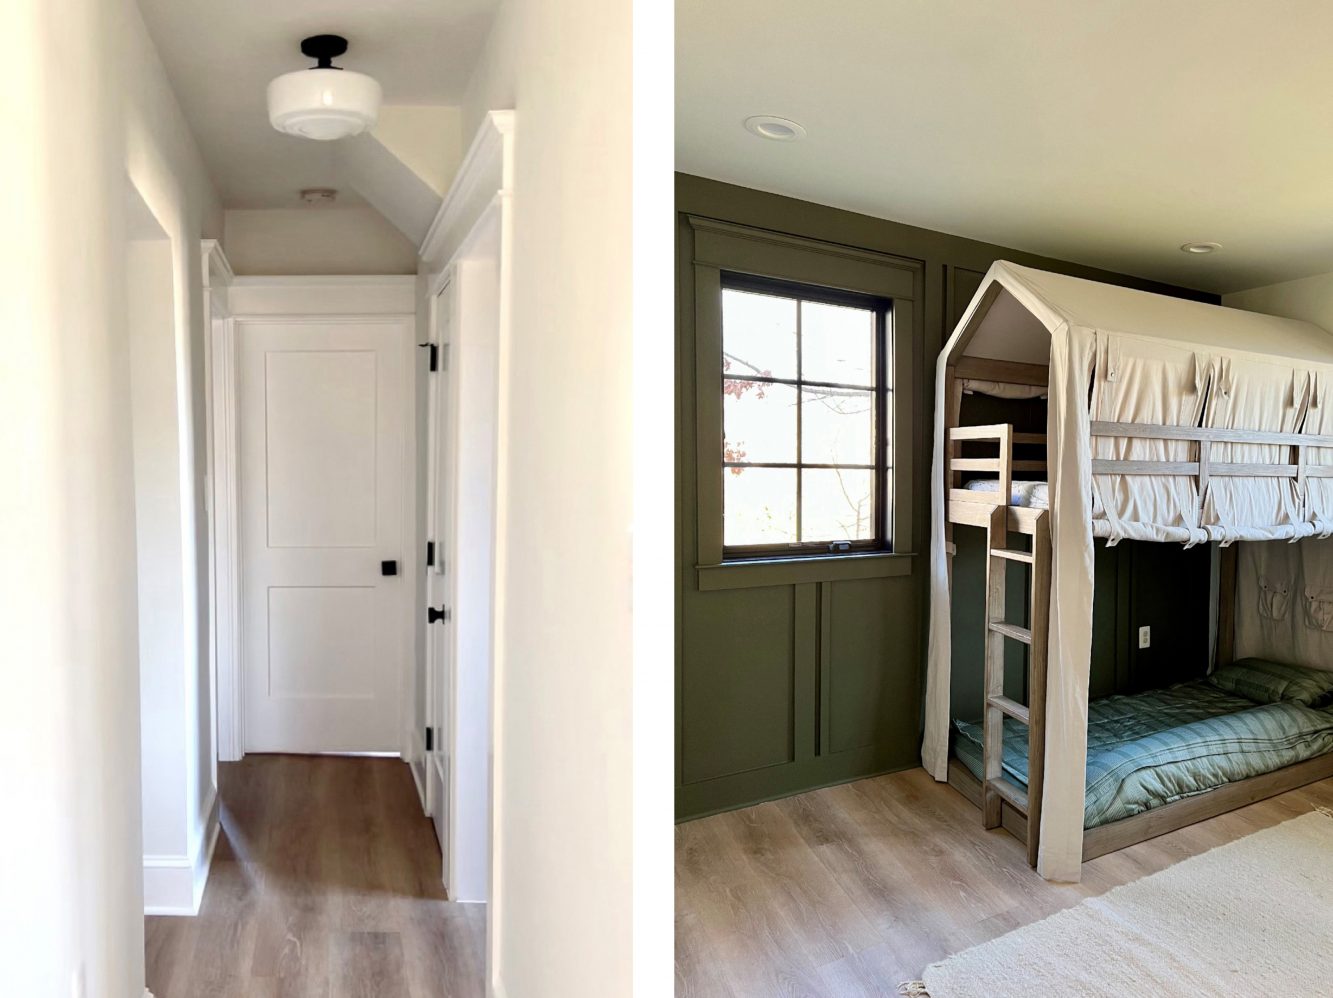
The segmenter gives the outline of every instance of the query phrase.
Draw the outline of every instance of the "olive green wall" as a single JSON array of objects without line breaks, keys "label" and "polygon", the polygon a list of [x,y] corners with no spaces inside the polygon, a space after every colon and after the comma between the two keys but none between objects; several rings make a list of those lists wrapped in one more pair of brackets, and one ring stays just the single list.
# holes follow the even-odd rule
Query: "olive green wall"
[{"label": "olive green wall", "polygon": [[[1111,547],[1097,540],[1094,551],[1095,588],[1089,689],[1091,699],[1160,687],[1206,675],[1209,664],[1210,601],[1210,548],[1205,544],[1188,550],[1178,545],[1126,541]],[[951,715],[966,720],[980,720],[982,711],[985,568],[985,538],[982,529],[961,526],[954,529],[957,552],[953,560]],[[1026,647],[1006,641],[1005,694],[1026,703]],[[1026,565],[1010,565],[1007,583],[1007,620],[1026,620]],[[1138,627],[1151,626],[1151,647],[1138,649]]]},{"label": "olive green wall", "polygon": [[[683,819],[918,764],[923,671],[929,501],[927,481],[935,360],[941,346],[993,260],[999,259],[1142,289],[1216,302],[1216,296],[1174,288],[871,217],[685,175],[677,175],[677,513],[677,815]],[[859,579],[817,564],[804,569],[800,579],[782,584],[700,589],[698,546],[693,236],[688,215],[919,261],[924,282],[917,296],[919,341],[912,344],[911,430],[895,442],[912,482],[911,528],[895,539],[897,553],[915,553],[899,575]],[[1096,693],[1132,686],[1136,674],[1159,669],[1195,629],[1154,625],[1154,652],[1131,654],[1129,628],[1152,622],[1141,616],[1152,605],[1152,580],[1139,582],[1147,568],[1164,575],[1160,559],[1184,555],[1195,574],[1203,564],[1204,648],[1207,640],[1207,549],[1125,544],[1097,551],[1098,595],[1094,613],[1098,639]]]}]

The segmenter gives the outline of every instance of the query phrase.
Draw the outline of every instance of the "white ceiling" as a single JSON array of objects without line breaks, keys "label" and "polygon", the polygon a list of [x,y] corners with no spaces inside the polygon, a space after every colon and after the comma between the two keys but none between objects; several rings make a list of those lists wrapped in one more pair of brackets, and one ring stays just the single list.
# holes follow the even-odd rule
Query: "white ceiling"
[{"label": "white ceiling", "polygon": [[[335,186],[332,143],[322,143],[279,134],[268,123],[265,90],[271,77],[313,64],[298,52],[301,38],[320,33],[342,34],[349,39],[349,52],[335,64],[374,76],[382,84],[385,104],[459,105],[499,0],[225,0],[139,0],[142,11],[226,208],[292,207],[302,187]],[[355,203],[356,196],[348,190],[340,199]]]},{"label": "white ceiling", "polygon": [[[1113,4],[1059,0],[840,0],[834,4],[794,0],[677,0],[677,168],[688,172],[1070,260],[1214,291],[1231,291],[1333,269],[1333,5],[1321,0],[1122,0]],[[743,118],[757,114],[783,115],[805,125],[809,138],[798,143],[765,142],[742,129]],[[1178,251],[1180,243],[1207,240],[1223,243],[1222,251],[1197,258]]]}]

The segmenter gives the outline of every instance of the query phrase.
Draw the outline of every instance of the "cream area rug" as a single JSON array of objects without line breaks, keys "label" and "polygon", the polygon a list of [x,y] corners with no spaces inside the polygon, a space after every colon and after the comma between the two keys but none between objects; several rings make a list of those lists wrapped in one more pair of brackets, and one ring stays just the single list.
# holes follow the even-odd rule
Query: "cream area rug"
[{"label": "cream area rug", "polygon": [[1333,996],[1333,816],[1314,811],[1217,848],[927,967],[922,980],[901,985],[900,994],[936,998],[1234,998],[1238,996]]}]

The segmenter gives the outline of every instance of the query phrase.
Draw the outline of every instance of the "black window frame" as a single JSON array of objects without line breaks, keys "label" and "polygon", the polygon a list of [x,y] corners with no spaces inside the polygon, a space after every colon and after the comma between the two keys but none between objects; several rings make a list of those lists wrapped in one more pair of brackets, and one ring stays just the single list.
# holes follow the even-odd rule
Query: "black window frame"
[{"label": "black window frame", "polygon": [[[801,308],[797,306],[797,375],[795,379],[751,375],[743,376],[727,373],[724,364],[717,390],[721,396],[726,381],[741,380],[793,386],[797,393],[796,462],[728,462],[725,457],[725,420],[723,420],[719,470],[724,477],[732,467],[787,468],[796,470],[796,531],[799,538],[801,528],[803,469],[835,468],[872,471],[874,536],[861,540],[827,540],[755,545],[729,545],[725,538],[726,509],[725,486],[722,491],[722,555],[725,563],[779,557],[811,558],[887,552],[892,551],[892,512],[893,488],[888,451],[894,428],[890,397],[896,387],[890,381],[893,359],[893,300],[888,297],[725,270],[720,272],[720,293],[731,290],[779,296],[817,303],[853,307],[873,311],[875,319],[873,348],[874,448],[872,465],[802,463],[803,437],[801,391],[803,387],[822,387],[864,391],[867,386],[802,379]],[[725,352],[726,332],[723,324],[719,343]]]}]

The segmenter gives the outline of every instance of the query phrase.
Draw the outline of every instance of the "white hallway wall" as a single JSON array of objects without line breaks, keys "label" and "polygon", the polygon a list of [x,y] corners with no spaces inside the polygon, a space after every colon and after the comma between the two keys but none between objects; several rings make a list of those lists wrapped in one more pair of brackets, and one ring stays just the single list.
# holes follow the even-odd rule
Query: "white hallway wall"
[{"label": "white hallway wall", "polygon": [[224,245],[230,265],[238,276],[415,274],[417,269],[417,248],[375,210],[365,205],[330,208],[229,209],[225,213]]},{"label": "white hallway wall", "polygon": [[68,995],[81,977],[89,995],[122,998],[142,984],[139,853],[138,701],[134,537],[128,379],[114,273],[124,184],[121,110],[104,84],[114,62],[106,9],[95,0],[20,0],[6,6],[6,32],[14,51],[0,65],[0,103],[8,128],[0,180],[0,332],[6,356],[0,367],[0,466],[7,468],[0,509],[0,665],[6,692],[0,699],[0,793],[21,807],[23,820],[0,822],[0,962],[13,994]]},{"label": "white hallway wall", "polygon": [[498,995],[546,997],[631,994],[631,380],[631,5],[613,0],[504,0],[465,101],[464,136],[473,135],[488,110],[516,110],[510,342],[502,354],[496,633],[498,662],[494,788],[493,981]]},{"label": "white hallway wall", "polygon": [[[202,862],[216,790],[212,783],[211,681],[209,676],[207,522],[205,499],[204,328],[200,239],[221,236],[222,213],[219,199],[139,12],[132,0],[102,0],[119,25],[109,42],[116,43],[114,88],[124,88],[125,172],[171,241],[175,285],[174,348],[162,346],[173,355],[148,381],[131,379],[134,393],[150,392],[169,421],[174,413],[172,432],[154,439],[151,455],[135,455],[141,467],[145,460],[179,484],[179,493],[152,526],[161,550],[171,550],[180,575],[172,589],[179,597],[140,616],[141,626],[150,625],[177,640],[178,656],[158,656],[140,678],[145,697],[156,705],[143,742],[145,785],[153,783],[152,810],[144,813],[146,883],[153,890],[165,875],[173,885],[167,895],[145,899],[154,909],[189,910],[198,898],[182,893],[192,880],[190,868]],[[143,428],[136,427],[136,445]]]},{"label": "white hallway wall", "polygon": [[[133,473],[128,346],[123,283],[126,170],[174,243],[179,324],[199,331],[199,239],[221,228],[218,204],[132,0],[16,0],[6,6],[7,36],[15,49],[0,69],[0,102],[7,124],[6,155],[0,158],[0,276],[0,330],[7,358],[0,368],[0,461],[7,483],[0,496],[0,666],[6,689],[0,701],[0,791],[24,819],[0,823],[0,957],[7,993],[123,998],[141,993],[143,982],[139,698]],[[197,631],[179,666],[182,694],[193,688],[193,739],[176,747],[197,775],[192,786],[179,786],[177,815],[197,814],[206,790],[197,774],[207,772],[204,638]],[[178,524],[182,546],[202,543],[197,481],[193,517]],[[199,379],[203,357],[194,355],[181,375]],[[193,426],[191,445],[202,454],[201,426]]]}]

